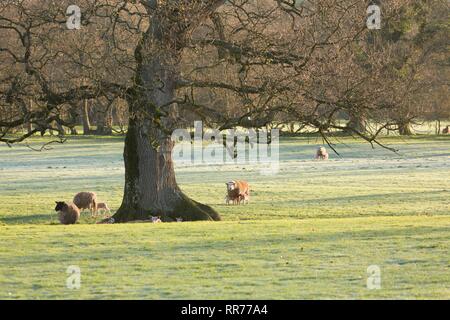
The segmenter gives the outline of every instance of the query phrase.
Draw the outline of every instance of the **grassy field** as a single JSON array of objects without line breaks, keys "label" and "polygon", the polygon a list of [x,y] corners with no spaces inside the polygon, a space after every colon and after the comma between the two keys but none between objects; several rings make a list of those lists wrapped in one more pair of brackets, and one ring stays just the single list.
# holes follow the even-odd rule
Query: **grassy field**
[{"label": "grassy field", "polygon": [[[319,162],[312,160],[315,149],[323,143],[321,139],[301,137],[282,138],[280,149],[280,172],[272,176],[260,175],[258,165],[197,166],[193,167],[177,165],[177,178],[183,190],[197,200],[211,205],[219,211],[224,221],[218,223],[208,222],[162,224],[95,225],[95,220],[85,213],[79,224],[72,226],[59,226],[53,209],[55,200],[70,200],[79,190],[93,190],[115,210],[120,204],[123,186],[123,137],[74,137],[63,145],[53,145],[51,151],[35,152],[22,145],[11,148],[0,145],[0,298],[135,298],[139,299],[190,298],[232,299],[393,298],[407,299],[418,298],[450,299],[450,137],[436,136],[416,136],[411,138],[385,137],[383,142],[400,150],[398,154],[347,138],[335,139],[340,156],[331,155],[331,161]],[[252,191],[251,205],[246,206],[227,206],[223,204],[225,182],[230,179],[245,179],[250,182]],[[81,268],[82,284],[79,290],[66,289],[66,268],[75,264]],[[381,290],[367,290],[367,268],[377,264],[381,270]],[[30,143],[38,145],[43,141],[36,138]]]}]

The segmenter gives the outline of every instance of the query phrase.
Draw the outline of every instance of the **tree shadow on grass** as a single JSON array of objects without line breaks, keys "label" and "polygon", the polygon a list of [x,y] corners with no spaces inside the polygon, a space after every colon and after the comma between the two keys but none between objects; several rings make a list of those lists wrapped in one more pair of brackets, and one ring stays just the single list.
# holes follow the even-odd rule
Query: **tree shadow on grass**
[{"label": "tree shadow on grass", "polygon": [[[0,224],[12,225],[33,224],[57,225],[61,225],[57,218],[57,214],[47,214],[41,213],[43,214],[23,215],[13,215],[0,218]],[[89,213],[84,212],[81,213],[81,216],[77,224],[95,224],[105,218],[109,216],[104,215],[99,215],[96,217],[92,218]]]},{"label": "tree shadow on grass", "polygon": [[[445,195],[446,191],[436,190],[431,191],[402,192],[390,192],[374,194],[353,195],[345,196],[327,197],[315,199],[294,199],[284,200],[285,205],[298,203],[304,206],[307,205],[334,205],[338,203],[358,202],[362,202],[365,204],[372,204],[374,200],[379,202],[388,200],[391,201],[399,201],[403,202],[405,198],[412,200],[412,199],[419,200],[425,199],[429,200],[429,196],[438,196]],[[428,195],[428,198],[425,198],[425,195]]]},{"label": "tree shadow on grass", "polygon": [[13,225],[18,224],[47,224],[52,222],[52,215],[42,213],[44,214],[24,215],[13,215],[0,218],[0,223],[11,224]]},{"label": "tree shadow on grass", "polygon": [[[398,241],[402,239],[414,248],[421,249],[425,241],[432,243],[442,243],[447,239],[445,234],[449,231],[449,226],[399,226],[392,227],[380,225],[376,226],[372,229],[362,230],[355,230],[350,227],[342,230],[332,231],[317,230],[300,235],[295,232],[287,234],[281,231],[277,233],[272,232],[255,234],[252,238],[248,238],[245,233],[230,235],[230,239],[224,239],[216,240],[212,243],[205,243],[204,239],[184,243],[176,244],[171,247],[171,252],[192,252],[205,250],[206,248],[217,250],[232,250],[236,252],[247,252],[249,248],[271,248],[275,252],[278,250],[287,250],[291,248],[301,249],[301,244],[311,243],[315,245],[321,244],[315,249],[309,249],[317,252],[321,251],[335,255],[348,246],[365,251],[370,246],[381,244],[395,248],[396,244],[392,241]],[[355,253],[350,250],[343,256],[350,256]],[[336,251],[330,251],[329,248],[334,248]],[[187,232],[184,236],[190,236]],[[345,219],[342,224],[346,223]]]}]

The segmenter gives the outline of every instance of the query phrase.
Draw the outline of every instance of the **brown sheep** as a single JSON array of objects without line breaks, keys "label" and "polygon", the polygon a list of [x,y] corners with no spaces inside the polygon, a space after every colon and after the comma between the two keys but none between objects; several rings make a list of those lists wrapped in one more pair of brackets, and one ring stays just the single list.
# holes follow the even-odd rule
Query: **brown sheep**
[{"label": "brown sheep", "polygon": [[55,211],[58,212],[58,216],[60,223],[65,225],[74,224],[79,220],[80,216],[80,210],[75,204],[63,202],[56,202],[56,204]]},{"label": "brown sheep", "polygon": [[321,146],[322,147],[319,147],[316,153],[316,159],[324,160],[328,160],[329,156],[329,155],[325,147]]},{"label": "brown sheep", "polygon": [[77,194],[76,194],[73,200],[73,202],[80,210],[87,209],[91,211],[92,216],[97,213],[97,195],[93,192],[81,192]]},{"label": "brown sheep", "polygon": [[450,132],[450,126],[445,126],[447,127],[443,129],[442,133],[445,134],[449,134]]},{"label": "brown sheep", "polygon": [[235,180],[226,183],[227,187],[227,194],[225,199],[227,204],[231,202],[234,204],[240,204],[242,200],[245,203],[243,204],[248,203],[250,194],[249,185],[246,181],[244,181]]}]

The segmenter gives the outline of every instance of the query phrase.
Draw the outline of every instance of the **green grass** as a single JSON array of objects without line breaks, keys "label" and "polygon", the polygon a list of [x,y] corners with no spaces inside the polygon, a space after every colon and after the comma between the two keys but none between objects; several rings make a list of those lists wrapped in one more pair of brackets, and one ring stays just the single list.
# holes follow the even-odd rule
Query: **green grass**
[{"label": "green grass", "polygon": [[[115,210],[120,204],[123,186],[122,137],[72,137],[65,145],[53,145],[51,150],[40,153],[32,151],[22,145],[12,148],[0,147],[0,298],[75,299],[93,298],[180,299],[184,298],[243,299],[381,298],[385,299],[450,298],[450,137],[417,136],[409,138],[389,137],[382,141],[401,150],[398,155],[348,138],[336,138],[341,157],[333,155],[328,163],[311,160],[315,150],[322,143],[321,139],[300,137],[282,138],[280,150],[280,172],[272,176],[260,175],[258,165],[244,165],[177,167],[177,178],[183,190],[196,200],[212,205],[220,212],[224,221],[217,223],[198,222],[194,223],[99,225],[85,212],[79,224],[72,226],[59,226],[53,209],[55,200],[70,200],[79,190],[93,190]],[[252,188],[251,204],[247,206],[227,206],[223,204],[226,180],[233,179],[248,179]],[[66,289],[66,268],[77,264],[82,270],[82,285],[80,290]],[[376,264],[381,268],[382,290],[366,289],[366,268]],[[35,138],[30,142],[39,145],[43,140]]]}]

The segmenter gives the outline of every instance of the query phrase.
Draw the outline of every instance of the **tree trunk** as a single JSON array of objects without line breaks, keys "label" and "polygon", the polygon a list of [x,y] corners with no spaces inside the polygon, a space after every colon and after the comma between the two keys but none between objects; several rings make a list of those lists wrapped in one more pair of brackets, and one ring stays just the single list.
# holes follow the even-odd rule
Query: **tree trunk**
[{"label": "tree trunk", "polygon": [[167,129],[171,130],[174,126],[173,119],[159,115],[158,110],[163,106],[170,105],[175,99],[176,82],[179,77],[178,62],[180,58],[180,51],[176,45],[172,45],[173,38],[163,38],[175,34],[172,29],[174,24],[160,19],[156,16],[152,20],[152,25],[137,48],[135,54],[138,65],[135,81],[136,85],[128,94],[129,116],[129,125],[125,141],[124,155],[125,169],[125,184],[122,204],[118,211],[113,217],[116,222],[124,222],[134,220],[148,219],[152,216],[161,216],[162,221],[172,221],[179,217],[185,221],[206,220],[220,220],[218,213],[213,209],[188,198],[177,185],[172,157],[173,142]]},{"label": "tree trunk", "polygon": [[[140,121],[130,120],[125,142],[124,158],[125,162],[125,185],[123,201],[121,207],[114,216],[115,222],[124,222],[134,220],[145,220],[153,216],[161,216],[163,221],[173,221],[181,217],[184,221],[207,220],[220,220],[219,214],[210,207],[189,199],[180,189],[177,185],[172,157],[173,142],[170,137],[166,137],[160,130]],[[158,142],[159,146],[155,148],[152,144],[152,136],[159,135]]]},{"label": "tree trunk", "polygon": [[85,135],[89,135],[91,132],[90,127],[89,110],[88,101],[86,98],[83,103],[82,110],[82,116],[83,130],[83,134]]},{"label": "tree trunk", "polygon": [[32,124],[31,122],[27,122],[26,125],[27,133],[33,132],[32,131],[33,129]]},{"label": "tree trunk", "polygon": [[104,111],[102,109],[101,111],[97,113],[97,129],[95,133],[98,135],[112,135],[112,127],[113,123],[112,116],[112,109],[111,111],[112,106],[108,106]]},{"label": "tree trunk", "polygon": [[78,135],[78,132],[76,126],[78,124],[79,114],[79,108],[75,105],[71,105],[69,109],[70,122],[71,124],[69,127],[71,136],[72,135]]},{"label": "tree trunk", "polygon": [[63,136],[65,135],[65,131],[64,127],[60,124],[61,123],[55,122],[57,128],[58,134],[58,135]]},{"label": "tree trunk", "polygon": [[398,124],[398,130],[400,135],[413,135],[411,124],[410,122],[402,122]]},{"label": "tree trunk", "polygon": [[[28,134],[29,133],[33,130],[32,124],[31,122],[27,122],[26,125]],[[33,110],[33,101],[31,98],[29,101],[29,111],[32,112]]]},{"label": "tree trunk", "polygon": [[73,135],[78,135],[78,132],[75,126],[69,128],[70,130],[70,134]]},{"label": "tree trunk", "polygon": [[295,124],[296,123],[292,122],[290,123],[289,124],[289,133],[294,134],[295,132]]}]

